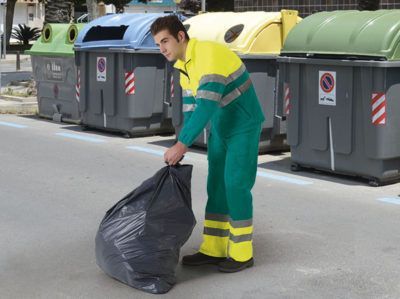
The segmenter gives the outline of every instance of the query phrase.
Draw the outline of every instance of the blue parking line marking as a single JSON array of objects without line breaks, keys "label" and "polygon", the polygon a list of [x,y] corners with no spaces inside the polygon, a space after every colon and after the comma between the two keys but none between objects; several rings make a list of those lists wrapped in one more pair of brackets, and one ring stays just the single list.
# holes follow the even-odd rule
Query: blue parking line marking
[{"label": "blue parking line marking", "polygon": [[268,173],[261,171],[257,171],[257,176],[263,177],[274,180],[282,181],[288,183],[299,185],[309,185],[313,184],[313,182],[294,178],[285,176]]},{"label": "blue parking line marking", "polygon": [[28,127],[26,125],[22,125],[13,123],[0,121],[0,125],[11,127],[18,128],[24,128]]},{"label": "blue parking line marking", "polygon": [[163,151],[155,150],[143,147],[137,146],[127,146],[126,148],[134,150],[148,153],[163,157],[164,156],[164,152]]},{"label": "blue parking line marking", "polygon": [[400,205],[400,198],[396,198],[396,197],[391,198],[387,197],[388,198],[378,198],[377,200],[382,202],[389,203],[393,204]]},{"label": "blue parking line marking", "polygon": [[56,135],[65,137],[79,140],[86,141],[90,142],[99,143],[105,142],[105,140],[99,138],[83,136],[77,134],[65,133],[56,133]]}]

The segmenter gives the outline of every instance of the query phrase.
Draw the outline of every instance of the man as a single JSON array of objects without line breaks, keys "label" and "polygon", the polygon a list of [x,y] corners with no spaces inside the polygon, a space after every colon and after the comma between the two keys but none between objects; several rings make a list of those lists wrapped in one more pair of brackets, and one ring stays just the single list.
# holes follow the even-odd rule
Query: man
[{"label": "man", "polygon": [[217,264],[221,272],[237,272],[253,265],[252,230],[252,199],[251,190],[255,182],[257,165],[258,149],[261,127],[264,117],[247,71],[239,57],[226,47],[217,43],[201,41],[190,39],[183,25],[175,15],[158,18],[151,26],[151,32],[157,45],[168,61],[176,61],[174,67],[180,70],[181,76],[180,82],[183,92],[184,125],[179,135],[177,143],[165,152],[164,159],[170,165],[177,164],[210,120],[211,128],[208,143],[208,154],[209,168],[207,186],[208,198],[204,225],[203,240],[198,253],[183,257],[182,264],[189,265]]}]

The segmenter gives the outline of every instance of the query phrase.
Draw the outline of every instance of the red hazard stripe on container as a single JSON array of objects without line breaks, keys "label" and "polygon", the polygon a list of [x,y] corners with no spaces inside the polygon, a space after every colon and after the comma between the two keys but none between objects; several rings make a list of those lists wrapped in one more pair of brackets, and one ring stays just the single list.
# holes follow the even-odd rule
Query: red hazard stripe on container
[{"label": "red hazard stripe on container", "polygon": [[76,99],[79,103],[80,99],[80,69],[78,69],[77,72],[76,90]]},{"label": "red hazard stripe on container", "polygon": [[291,106],[290,103],[290,89],[288,84],[286,82],[284,85],[284,111],[286,115],[289,115]]},{"label": "red hazard stripe on container", "polygon": [[133,71],[131,72],[125,72],[125,91],[126,95],[130,95],[135,94],[135,76]]},{"label": "red hazard stripe on container", "polygon": [[170,90],[171,98],[175,97],[174,96],[174,79],[173,74],[171,74],[170,85]]},{"label": "red hazard stripe on container", "polygon": [[372,100],[371,104],[372,108],[372,123],[375,125],[382,125],[386,124],[386,98],[384,93],[372,93]]}]

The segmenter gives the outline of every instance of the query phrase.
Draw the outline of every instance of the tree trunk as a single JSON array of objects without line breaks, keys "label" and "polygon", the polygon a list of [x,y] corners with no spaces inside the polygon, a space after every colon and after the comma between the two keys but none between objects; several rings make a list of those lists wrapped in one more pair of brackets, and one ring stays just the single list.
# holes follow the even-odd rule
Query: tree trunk
[{"label": "tree trunk", "polygon": [[132,1],[130,0],[101,0],[106,4],[113,4],[115,6],[116,12],[117,13],[123,13],[124,11],[125,5]]},{"label": "tree trunk", "polygon": [[5,27],[6,39],[6,45],[8,46],[10,42],[10,40],[12,29],[13,21],[15,6],[17,0],[9,0],[7,1],[6,14],[6,23]]},{"label": "tree trunk", "polygon": [[98,17],[97,0],[86,0],[86,2],[88,13],[88,21],[91,21],[97,18]]},{"label": "tree trunk", "polygon": [[46,1],[45,2],[45,23],[69,23],[74,20],[73,19],[73,1],[71,0],[48,0]]}]

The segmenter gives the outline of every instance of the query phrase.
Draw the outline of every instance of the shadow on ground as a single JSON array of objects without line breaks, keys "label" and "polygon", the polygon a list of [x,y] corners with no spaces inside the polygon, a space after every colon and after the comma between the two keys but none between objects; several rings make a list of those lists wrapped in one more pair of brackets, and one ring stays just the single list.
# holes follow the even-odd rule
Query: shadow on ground
[{"label": "shadow on ground", "polygon": [[[288,174],[295,175],[299,177],[320,180],[346,185],[353,186],[368,186],[369,179],[364,178],[355,176],[332,173],[328,171],[321,170],[310,168],[301,168],[297,171],[291,170],[291,161],[289,156],[280,154],[282,157],[282,159],[261,163],[257,166],[265,171],[272,170],[280,172],[284,174]],[[276,154],[273,155],[276,156]]]}]

